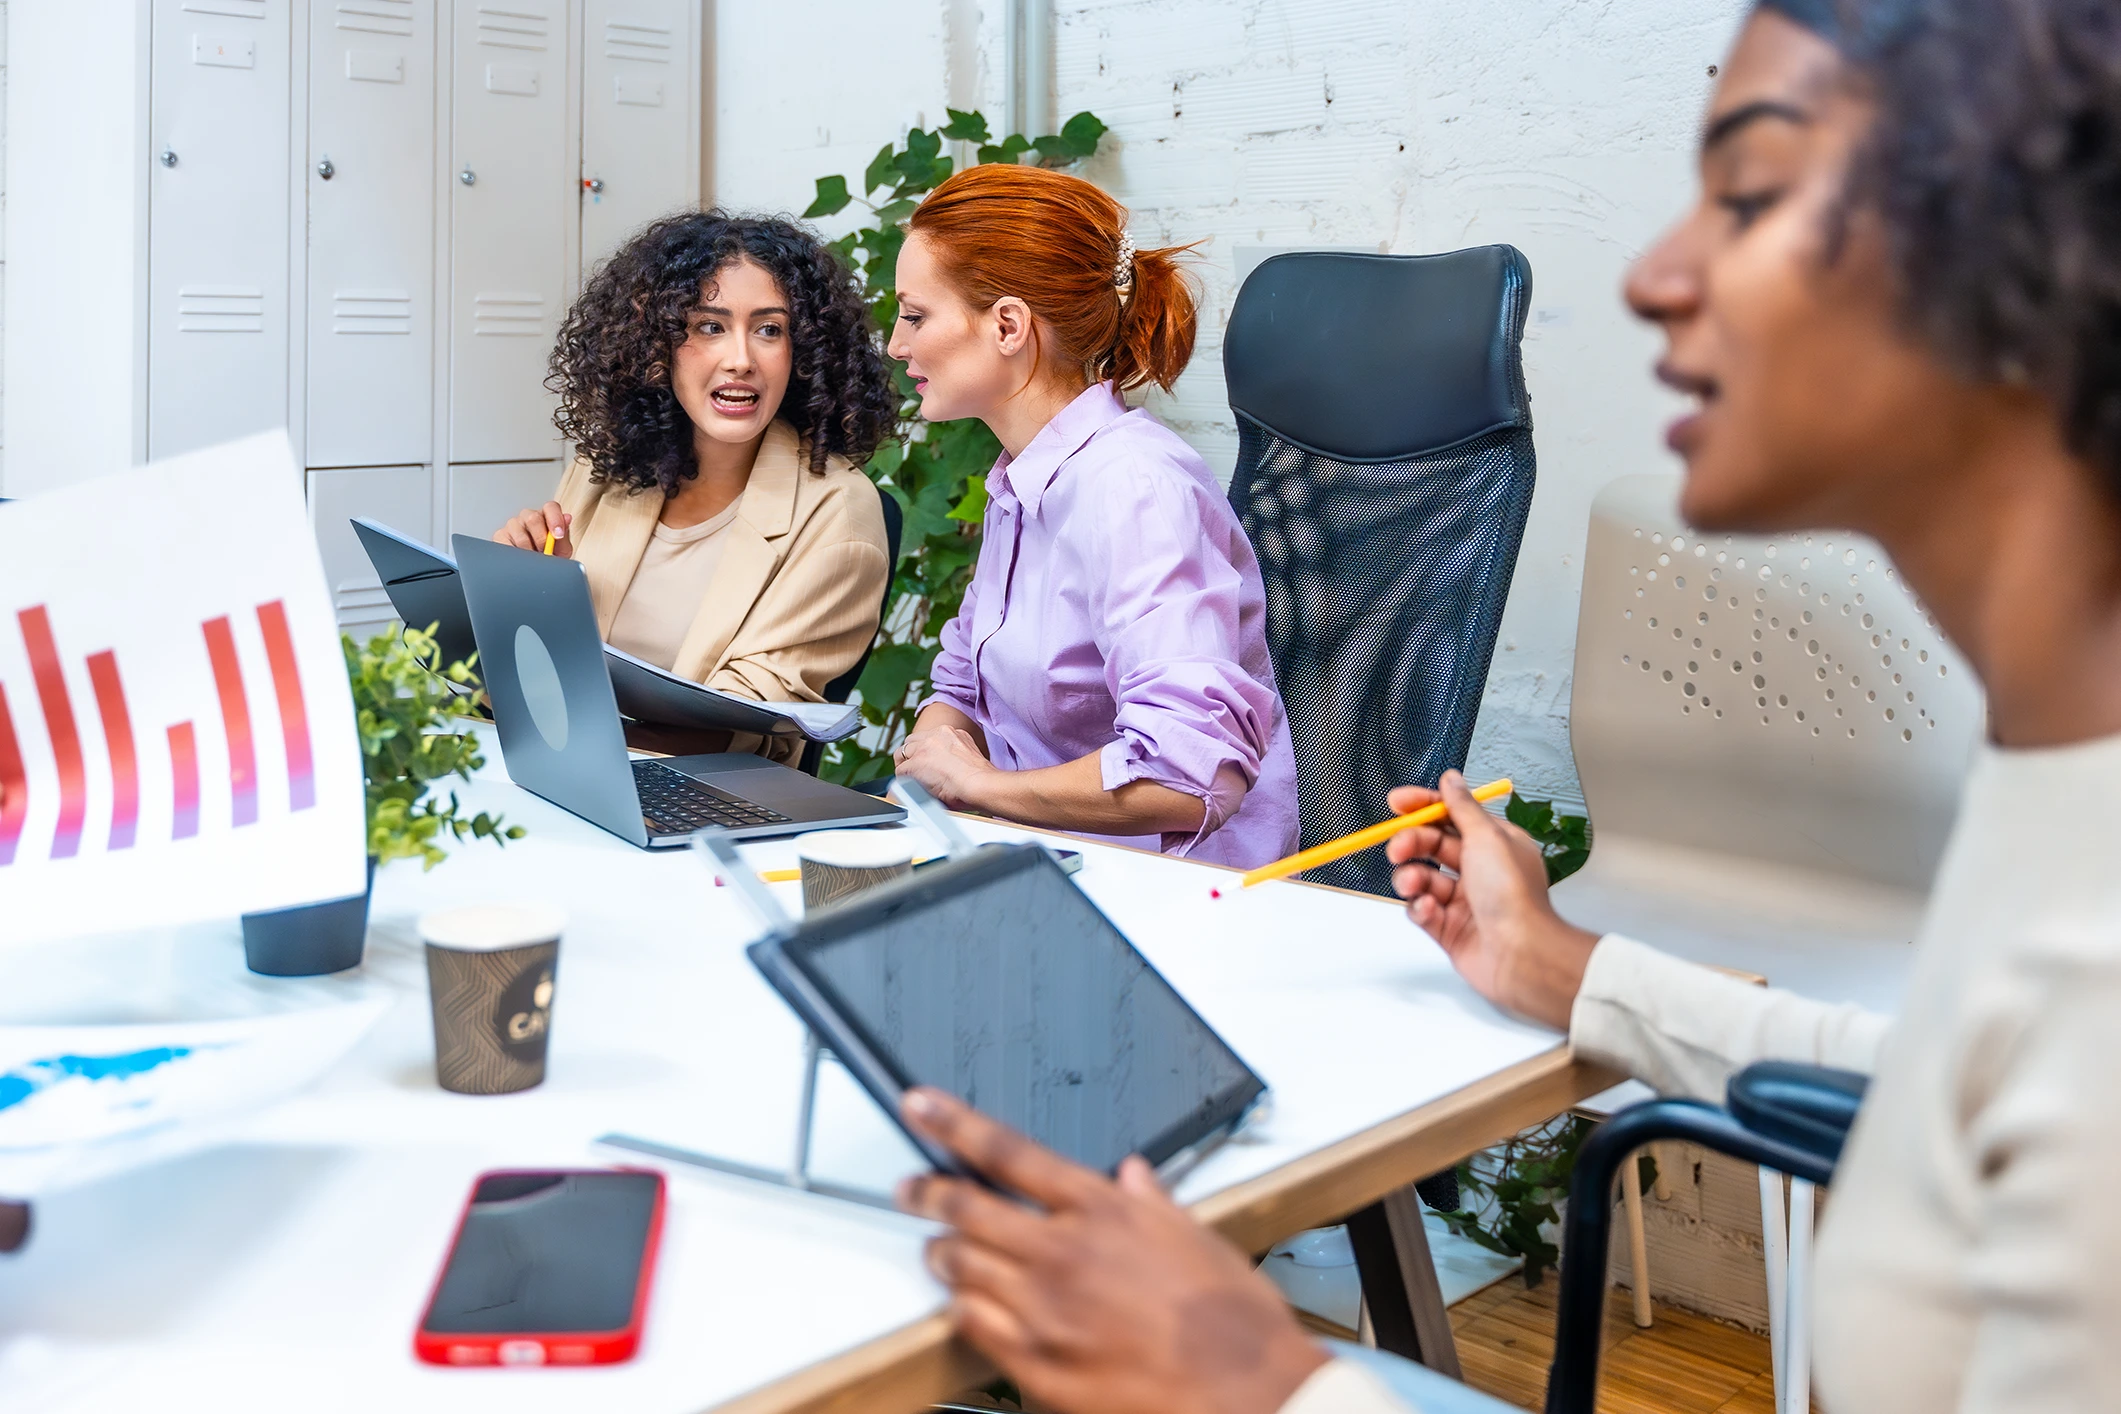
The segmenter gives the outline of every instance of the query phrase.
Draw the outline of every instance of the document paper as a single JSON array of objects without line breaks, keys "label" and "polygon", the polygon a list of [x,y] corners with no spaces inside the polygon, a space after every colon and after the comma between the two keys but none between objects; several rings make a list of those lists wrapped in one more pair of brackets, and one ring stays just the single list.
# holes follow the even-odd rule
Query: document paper
[{"label": "document paper", "polygon": [[0,506],[0,944],[179,923],[355,895],[365,887],[363,774],[342,651],[297,467],[284,434],[277,431]]}]

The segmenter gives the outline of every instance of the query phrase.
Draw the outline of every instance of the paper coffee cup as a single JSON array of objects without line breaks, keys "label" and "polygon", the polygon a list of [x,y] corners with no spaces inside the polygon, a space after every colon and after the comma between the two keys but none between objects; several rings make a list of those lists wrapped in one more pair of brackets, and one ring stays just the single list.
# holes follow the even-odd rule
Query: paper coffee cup
[{"label": "paper coffee cup", "polygon": [[800,836],[797,845],[805,910],[822,907],[910,873],[920,835],[915,830],[863,830],[819,831]]},{"label": "paper coffee cup", "polygon": [[487,905],[438,911],[421,917],[417,927],[424,941],[429,975],[438,1082],[445,1091],[476,1095],[506,1094],[534,1087],[544,1080],[556,975],[557,952],[566,917],[555,908],[520,905]]}]

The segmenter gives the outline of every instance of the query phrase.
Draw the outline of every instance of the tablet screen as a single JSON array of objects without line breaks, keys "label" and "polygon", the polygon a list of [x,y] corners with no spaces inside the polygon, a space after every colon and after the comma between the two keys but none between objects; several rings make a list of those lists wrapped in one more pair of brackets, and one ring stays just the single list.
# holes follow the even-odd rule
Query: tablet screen
[{"label": "tablet screen", "polygon": [[1109,1173],[1130,1152],[1160,1163],[1241,1114],[1265,1086],[1040,849],[988,850],[895,889],[873,908],[857,902],[818,919],[786,947],[789,954],[903,1084],[940,1087],[1080,1163]]}]

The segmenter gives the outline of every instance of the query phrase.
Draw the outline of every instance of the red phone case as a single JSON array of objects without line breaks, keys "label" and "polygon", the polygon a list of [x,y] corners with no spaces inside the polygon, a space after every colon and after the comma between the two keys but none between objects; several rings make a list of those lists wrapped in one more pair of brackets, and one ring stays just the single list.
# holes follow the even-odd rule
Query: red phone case
[{"label": "red phone case", "polygon": [[472,1193],[487,1178],[543,1174],[622,1172],[649,1174],[657,1180],[630,1317],[625,1327],[606,1331],[579,1332],[433,1333],[425,1328],[470,1212],[471,1198],[469,1194],[415,1331],[414,1351],[422,1362],[459,1367],[564,1365],[573,1366],[624,1362],[638,1350],[657,1259],[665,1206],[666,1185],[660,1172],[623,1166],[619,1169],[543,1169],[487,1171],[475,1178]]}]

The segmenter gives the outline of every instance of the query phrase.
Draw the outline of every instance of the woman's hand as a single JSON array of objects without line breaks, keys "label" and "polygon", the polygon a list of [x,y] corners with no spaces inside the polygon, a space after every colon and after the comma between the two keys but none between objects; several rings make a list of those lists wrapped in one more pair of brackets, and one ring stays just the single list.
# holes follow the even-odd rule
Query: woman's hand
[{"label": "woman's hand", "polygon": [[568,534],[572,516],[555,501],[549,501],[541,507],[522,510],[502,526],[492,537],[495,541],[534,551],[542,551],[548,531],[553,537],[553,555],[572,559],[572,544]]},{"label": "woman's hand", "polygon": [[1117,1183],[1060,1157],[937,1090],[908,1091],[903,1112],[910,1126],[965,1160],[969,1166],[1040,1205],[1035,1210],[961,1179],[929,1174],[901,1184],[900,1206],[953,1228],[927,1245],[928,1265],[952,1293],[950,1312],[960,1334],[999,1365],[1024,1392],[1063,1414],[1273,1414],[1328,1357],[1300,1328],[1277,1291],[1241,1254],[1198,1224],[1163,1192],[1148,1164],[1137,1156],[1124,1160]]},{"label": "woman's hand", "polygon": [[898,747],[894,758],[897,772],[914,779],[949,809],[986,808],[977,796],[981,782],[999,773],[970,733],[956,726],[937,726],[916,730]]},{"label": "woman's hand", "polygon": [[1409,917],[1438,941],[1462,976],[1480,994],[1500,1007],[1565,1031],[1597,935],[1566,923],[1551,908],[1541,847],[1522,830],[1491,815],[1471,795],[1460,772],[1444,774],[1440,793],[1407,786],[1391,792],[1389,807],[1402,815],[1442,799],[1449,811],[1448,823],[1404,830],[1387,843],[1387,857],[1395,865],[1394,888],[1408,903]]}]

